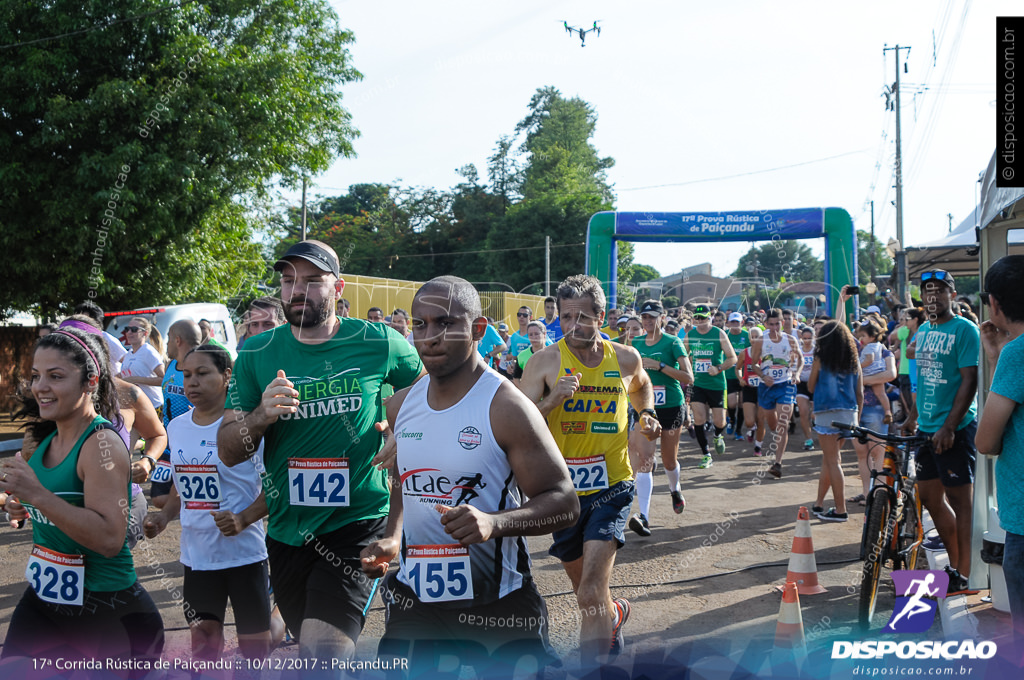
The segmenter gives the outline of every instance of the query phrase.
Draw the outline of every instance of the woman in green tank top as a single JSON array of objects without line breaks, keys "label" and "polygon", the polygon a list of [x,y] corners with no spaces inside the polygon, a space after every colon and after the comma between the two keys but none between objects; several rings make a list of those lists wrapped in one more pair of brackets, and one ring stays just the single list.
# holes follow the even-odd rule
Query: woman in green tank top
[{"label": "woman in green tank top", "polygon": [[158,659],[163,645],[163,627],[159,612],[137,578],[127,542],[130,511],[130,459],[125,442],[110,422],[119,420],[116,390],[110,374],[106,345],[98,330],[79,321],[39,339],[34,353],[31,388],[20,414],[32,418],[28,424],[26,441],[40,443],[27,461],[20,454],[3,462],[0,484],[9,496],[1,501],[14,520],[32,519],[33,545],[25,574],[29,585],[11,617],[2,657],[67,658],[123,661],[122,670]]}]

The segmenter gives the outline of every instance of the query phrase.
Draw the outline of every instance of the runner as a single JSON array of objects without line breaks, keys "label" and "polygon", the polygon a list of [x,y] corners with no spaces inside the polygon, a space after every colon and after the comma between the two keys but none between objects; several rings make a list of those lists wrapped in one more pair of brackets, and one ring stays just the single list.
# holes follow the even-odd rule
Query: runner
[{"label": "runner", "polygon": [[19,414],[33,419],[26,427],[26,439],[40,444],[26,461],[21,454],[5,459],[0,467],[0,484],[9,496],[4,507],[17,522],[32,517],[32,547],[26,572],[29,585],[11,616],[1,658],[133,660],[156,661],[161,656],[164,641],[163,622],[153,600],[138,581],[128,543],[128,516],[130,512],[130,456],[111,421],[119,420],[116,389],[110,372],[106,347],[101,336],[67,326],[37,341],[32,368],[31,392]]},{"label": "runner", "polygon": [[625,544],[624,529],[635,492],[628,456],[627,398],[640,415],[640,431],[653,441],[660,433],[650,380],[642,367],[640,356],[633,348],[601,339],[598,334],[604,317],[605,297],[599,281],[592,277],[577,275],[567,278],[558,289],[558,310],[565,339],[535,354],[527,366],[522,385],[525,395],[539,406],[572,473],[581,504],[581,517],[574,527],[553,533],[554,543],[549,552],[560,559],[572,583],[582,617],[580,631],[581,659],[586,666],[609,654],[617,655],[623,647],[622,629],[631,609],[627,599],[612,600],[609,585],[616,550]]},{"label": "runner", "polygon": [[[753,451],[755,456],[762,456],[762,445],[765,434],[765,419],[763,411],[758,405],[758,388],[761,383],[760,378],[754,370],[755,364],[751,352],[751,348],[747,347],[740,356],[740,369],[738,374],[742,389],[742,393],[745,434],[746,442],[755,444]],[[753,326],[749,331],[751,343],[761,337],[761,332],[759,328]]]},{"label": "runner", "polygon": [[800,423],[805,440],[803,446],[804,451],[814,450],[814,443],[811,432],[811,422],[813,410],[813,396],[808,384],[810,377],[815,354],[815,334],[813,328],[804,326],[799,329],[800,349],[802,356],[802,363],[798,379],[796,397]]},{"label": "runner", "polygon": [[561,339],[563,332],[560,325],[555,297],[547,296],[544,301],[545,316],[543,321],[548,331],[547,336],[553,343]]},{"label": "runner", "polygon": [[[384,537],[361,551],[362,567],[374,579],[386,574],[390,560],[400,554],[400,570],[387,576],[383,588],[386,628],[378,647],[379,658],[412,657],[416,645],[425,643],[436,654],[436,642],[462,660],[472,662],[474,648],[482,644],[491,658],[514,665],[523,654],[531,654],[541,667],[556,660],[548,642],[547,609],[532,580],[526,535],[540,535],[571,526],[579,516],[579,505],[566,466],[544,421],[532,403],[485,364],[474,348],[486,329],[478,294],[467,281],[448,275],[431,280],[418,290],[412,304],[414,337],[428,375],[412,387],[397,393],[387,406],[398,447],[388,524]],[[510,627],[487,626],[497,618],[515,621]],[[414,674],[435,669],[415,668]],[[434,572],[446,575],[437,581]]]},{"label": "runner", "polygon": [[693,387],[691,400],[696,438],[703,455],[699,468],[706,469],[713,465],[713,459],[708,448],[707,433],[704,424],[710,420],[714,428],[714,447],[716,454],[721,455],[725,452],[724,432],[726,425],[726,371],[737,363],[737,357],[725,331],[710,324],[711,309],[705,305],[697,305],[693,314],[696,325],[686,335],[684,343],[689,354],[693,357],[694,375]]},{"label": "runner", "polygon": [[546,332],[546,328],[542,322],[538,321],[531,321],[528,325],[528,336],[530,343],[527,347],[520,350],[515,358],[514,381],[517,387],[520,386],[526,364],[533,354],[541,350],[549,344]]},{"label": "runner", "polygon": [[761,380],[758,390],[758,404],[765,412],[766,428],[773,438],[768,447],[775,458],[768,471],[773,476],[779,479],[782,475],[782,461],[789,435],[788,426],[792,416],[792,409],[795,402],[796,387],[793,381],[794,374],[800,367],[802,359],[796,338],[782,331],[782,314],[778,308],[768,310],[766,318],[766,332],[756,341],[752,342],[751,354],[754,362],[754,371]]},{"label": "runner", "polygon": [[737,365],[729,367],[726,371],[727,395],[730,420],[726,432],[728,434],[734,434],[735,441],[742,441],[744,437],[742,427],[745,420],[744,416],[742,396],[742,387],[739,381],[737,367],[746,348],[750,346],[750,335],[748,330],[743,327],[743,315],[738,312],[731,312],[727,318],[727,336],[737,356]]},{"label": "runner", "polygon": [[931,436],[931,446],[922,447],[917,454],[917,481],[922,503],[929,512],[949,557],[949,595],[977,593],[967,584],[970,575],[974,469],[975,465],[976,402],[980,341],[980,330],[970,320],[952,314],[951,303],[956,296],[954,277],[946,271],[937,269],[922,274],[922,297],[929,319],[919,330],[912,349],[908,346],[908,355],[917,361],[918,387],[916,402],[903,426],[905,432],[913,433],[918,429]]},{"label": "runner", "polygon": [[388,325],[351,318],[340,319],[333,314],[344,287],[335,252],[320,241],[302,241],[291,247],[274,266],[281,273],[281,295],[288,324],[250,339],[239,358],[228,394],[225,417],[218,434],[218,453],[229,467],[248,460],[264,440],[267,476],[263,479],[269,514],[267,542],[273,590],[288,628],[298,634],[302,656],[345,658],[352,655],[374,586],[362,576],[358,554],[361,549],[382,535],[388,504],[386,474],[371,463],[382,442],[373,425],[379,420],[380,388],[385,381],[400,389],[411,384],[423,371],[414,348]]},{"label": "runner", "polygon": [[[148,515],[144,524],[146,536],[152,539],[165,529],[169,521],[181,517],[180,559],[184,567],[182,606],[190,628],[193,658],[212,661],[220,658],[224,647],[224,620],[227,602],[230,597],[240,650],[246,658],[265,658],[271,650],[270,610],[266,543],[261,517],[266,506],[260,495],[261,447],[248,462],[231,468],[217,457],[217,433],[224,415],[223,405],[232,371],[230,354],[214,344],[204,344],[180,357],[185,394],[195,408],[175,418],[168,426],[174,486],[162,511]],[[229,538],[223,535],[217,523],[235,514],[256,516],[240,533]]]},{"label": "runner", "polygon": [[[633,339],[631,345],[640,354],[643,366],[651,380],[656,414],[661,427],[661,447],[662,463],[666,474],[674,512],[681,513],[686,506],[680,487],[680,467],[677,459],[684,403],[683,386],[694,382],[687,352],[681,339],[663,333],[664,309],[660,302],[652,299],[643,303],[640,308],[641,320],[645,334]],[[653,488],[653,466],[656,443],[636,431],[631,437],[631,451],[637,451],[636,484],[640,512],[629,519],[629,527],[641,536],[651,536],[648,519]]]}]

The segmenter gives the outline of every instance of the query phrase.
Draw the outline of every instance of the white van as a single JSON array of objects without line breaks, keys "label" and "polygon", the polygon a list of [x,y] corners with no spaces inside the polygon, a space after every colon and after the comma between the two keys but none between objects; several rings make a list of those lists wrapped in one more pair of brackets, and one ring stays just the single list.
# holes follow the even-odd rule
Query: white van
[{"label": "white van", "polygon": [[192,303],[188,304],[163,306],[105,313],[106,331],[127,346],[123,328],[129,325],[132,317],[144,317],[154,324],[166,340],[169,327],[178,320],[189,319],[196,322],[205,319],[210,322],[213,332],[213,337],[234,352],[237,342],[234,323],[225,305],[217,303]]}]

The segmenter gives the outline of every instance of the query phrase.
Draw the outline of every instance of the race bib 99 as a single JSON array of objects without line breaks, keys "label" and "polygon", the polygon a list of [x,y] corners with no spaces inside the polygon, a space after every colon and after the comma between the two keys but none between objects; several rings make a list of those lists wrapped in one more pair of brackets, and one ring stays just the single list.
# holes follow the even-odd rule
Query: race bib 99
[{"label": "race bib 99", "polygon": [[349,459],[331,459],[289,458],[288,463],[289,491],[289,504],[297,506],[332,507],[346,507],[350,506],[349,489]]},{"label": "race bib 99", "polygon": [[609,483],[606,462],[604,455],[581,458],[575,458],[565,459],[576,492],[588,492],[609,488]]},{"label": "race bib 99", "polygon": [[84,556],[64,554],[36,544],[31,552],[25,575],[32,589],[41,600],[56,604],[81,606],[83,602],[84,566]]},{"label": "race bib 99", "polygon": [[468,547],[457,544],[449,545],[407,545],[404,567],[411,586],[419,599],[424,602],[439,602],[474,599],[470,560]]}]

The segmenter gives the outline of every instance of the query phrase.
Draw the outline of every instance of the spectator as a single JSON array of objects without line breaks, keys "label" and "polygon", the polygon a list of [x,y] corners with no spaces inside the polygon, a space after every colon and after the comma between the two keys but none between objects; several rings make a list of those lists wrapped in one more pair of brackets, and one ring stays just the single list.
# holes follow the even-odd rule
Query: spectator
[{"label": "spectator", "polygon": [[997,260],[985,274],[984,283],[987,293],[982,293],[982,301],[990,307],[990,317],[980,328],[982,345],[989,363],[995,366],[993,380],[984,405],[976,439],[977,449],[981,454],[998,456],[995,465],[999,524],[1006,532],[1002,564],[1005,577],[1015,642],[1019,645],[1024,638],[1024,483],[1024,369],[1024,283],[1024,255],[1010,255]]},{"label": "spectator", "polygon": [[384,323],[384,315],[382,309],[378,307],[371,307],[367,313],[367,320],[374,323]]},{"label": "spectator", "polygon": [[[165,369],[162,353],[151,342],[153,328],[151,323],[143,317],[133,317],[130,323],[125,329],[125,335],[130,351],[123,360],[120,378],[132,384],[138,385],[157,411],[161,412],[163,400],[160,388]],[[159,338],[159,330],[155,336]]]},{"label": "spectator", "polygon": [[[872,320],[866,320],[857,328],[856,336],[861,345],[860,356],[860,361],[864,377],[869,377],[885,371],[885,363],[882,353],[885,348],[880,341],[885,332]],[[886,391],[886,383],[872,385],[871,388],[883,409],[884,413],[883,424],[891,424],[893,420],[889,401]]]},{"label": "spectator", "polygon": [[350,315],[350,302],[346,298],[342,298],[336,306],[336,313],[338,317],[344,318],[348,318]]},{"label": "spectator", "polygon": [[977,429],[975,396],[977,391],[980,336],[978,327],[967,319],[953,315],[952,304],[957,296],[953,274],[940,269],[922,273],[922,295],[929,318],[919,331],[914,346],[914,357],[917,361],[919,388],[916,403],[903,427],[906,432],[916,432],[919,422],[921,431],[931,437],[931,446],[921,447],[917,454],[918,480],[922,503],[931,515],[949,558],[949,595],[977,593],[969,587],[975,456],[974,440]]}]

